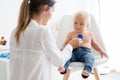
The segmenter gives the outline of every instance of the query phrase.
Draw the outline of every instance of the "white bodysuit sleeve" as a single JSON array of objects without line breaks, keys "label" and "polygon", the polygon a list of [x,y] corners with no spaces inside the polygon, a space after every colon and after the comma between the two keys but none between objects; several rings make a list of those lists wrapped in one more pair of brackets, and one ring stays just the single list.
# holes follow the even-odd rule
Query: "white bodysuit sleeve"
[{"label": "white bodysuit sleeve", "polygon": [[70,44],[66,45],[66,47],[62,50],[64,51],[60,51],[60,48],[59,50],[56,44],[55,40],[51,31],[49,28],[46,28],[43,32],[43,37],[42,35],[43,40],[42,38],[43,42],[42,40],[43,44],[42,42],[44,50],[46,55],[50,60],[51,63],[55,66],[60,67],[64,66],[64,65],[66,62],[67,61],[71,58],[73,48]]}]

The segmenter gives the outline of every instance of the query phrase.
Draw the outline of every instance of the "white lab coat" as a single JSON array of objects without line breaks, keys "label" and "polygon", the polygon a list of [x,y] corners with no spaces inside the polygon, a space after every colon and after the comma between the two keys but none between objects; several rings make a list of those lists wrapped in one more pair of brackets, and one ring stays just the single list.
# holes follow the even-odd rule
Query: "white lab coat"
[{"label": "white lab coat", "polygon": [[37,22],[36,21],[32,19],[29,24],[24,33],[24,34],[21,35],[19,40],[19,44],[20,45],[16,46],[14,36],[15,31],[13,29],[13,31],[10,38],[10,80],[51,80],[51,64],[53,64],[55,66],[59,67],[64,65],[68,59],[70,59],[72,51],[72,46],[68,44],[62,52],[57,48],[56,43],[54,39],[50,29],[46,26],[41,25],[37,24]]}]

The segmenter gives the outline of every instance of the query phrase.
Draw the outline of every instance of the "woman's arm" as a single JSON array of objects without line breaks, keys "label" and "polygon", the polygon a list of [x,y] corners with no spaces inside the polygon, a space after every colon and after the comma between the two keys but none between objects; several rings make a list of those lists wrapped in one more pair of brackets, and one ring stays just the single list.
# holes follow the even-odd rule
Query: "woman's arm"
[{"label": "woman's arm", "polygon": [[108,56],[106,53],[95,40],[95,38],[92,32],[91,34],[92,38],[91,43],[92,47],[99,52],[100,52],[102,58],[104,55],[105,57],[109,57]]},{"label": "woman's arm", "polygon": [[[46,55],[50,60],[50,62],[54,65],[59,67],[64,66],[64,65],[66,62],[67,61],[71,58],[73,47],[69,44],[66,45],[64,49],[60,52],[60,51],[57,46],[53,37],[53,34],[52,34],[50,29],[45,29],[42,36],[42,45]],[[79,44],[79,40],[77,39],[73,41],[77,43],[74,43],[74,47],[75,46]]]},{"label": "woman's arm", "polygon": [[67,37],[64,43],[63,44],[62,48],[60,50],[62,51],[64,48],[69,42],[71,40],[72,32],[68,33]]}]

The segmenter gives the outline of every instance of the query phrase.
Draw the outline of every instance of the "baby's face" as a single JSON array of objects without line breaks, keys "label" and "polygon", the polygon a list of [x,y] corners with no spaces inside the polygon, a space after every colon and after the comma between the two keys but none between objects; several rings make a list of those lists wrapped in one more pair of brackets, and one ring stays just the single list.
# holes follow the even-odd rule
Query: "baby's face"
[{"label": "baby's face", "polygon": [[74,20],[74,27],[75,31],[82,31],[86,30],[87,26],[88,28],[88,23],[84,17],[76,17]]}]

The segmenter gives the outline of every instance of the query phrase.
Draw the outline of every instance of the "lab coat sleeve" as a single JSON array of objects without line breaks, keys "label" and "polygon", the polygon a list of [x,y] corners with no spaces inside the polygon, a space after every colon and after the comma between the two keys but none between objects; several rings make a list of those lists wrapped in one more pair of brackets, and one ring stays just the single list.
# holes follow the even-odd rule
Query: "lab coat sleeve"
[{"label": "lab coat sleeve", "polygon": [[49,28],[46,28],[43,32],[43,42],[44,50],[46,55],[50,60],[51,63],[55,66],[59,67],[64,66],[64,65],[66,62],[67,61],[71,58],[73,48],[70,44],[66,45],[66,47],[62,50],[64,51],[60,51],[60,48],[59,50],[56,44],[55,40],[51,31]]}]

